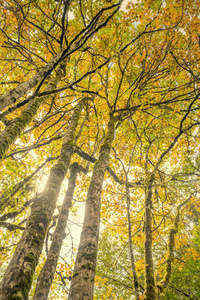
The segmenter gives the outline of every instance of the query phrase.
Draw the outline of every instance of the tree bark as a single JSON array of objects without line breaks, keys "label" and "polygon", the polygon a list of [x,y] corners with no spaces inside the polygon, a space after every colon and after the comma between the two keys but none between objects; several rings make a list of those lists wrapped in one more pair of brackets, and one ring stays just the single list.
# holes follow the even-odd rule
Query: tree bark
[{"label": "tree bark", "polygon": [[[10,147],[21,134],[25,128],[29,125],[33,118],[36,114],[41,104],[45,102],[49,97],[49,95],[41,97],[38,97],[32,100],[22,112],[20,116],[11,121],[10,122],[10,123],[0,135],[0,159],[3,159]],[[63,66],[65,69],[66,63],[62,62],[58,69],[57,74],[54,78],[51,78],[45,90],[46,91],[51,91],[51,90],[56,88],[57,85],[61,79],[64,75],[64,73]]]},{"label": "tree bark", "polygon": [[48,62],[44,68],[38,72],[28,80],[27,81],[20,84],[15,88],[11,90],[2,96],[0,98],[0,111],[1,111],[8,106],[16,102],[19,98],[23,96],[30,90],[37,85],[40,80],[46,75],[49,73],[50,75],[50,70],[52,71],[57,64],[56,63],[58,62],[62,55],[62,52],[60,52]]},{"label": "tree bark", "polygon": [[179,204],[175,218],[174,223],[171,229],[170,230],[168,240],[167,249],[167,253],[166,266],[165,273],[161,281],[155,286],[157,286],[157,290],[158,298],[162,293],[165,288],[166,289],[170,282],[172,271],[172,265],[174,258],[175,237],[175,236],[178,231],[179,221],[180,215],[180,211],[181,207],[185,205],[190,199],[190,196],[186,201],[180,204]]},{"label": "tree bark", "polygon": [[91,180],[88,191],[85,212],[83,227],[81,235],[80,242],[70,287],[68,300],[92,300],[93,298],[94,283],[96,262],[98,245],[99,236],[100,216],[100,206],[101,195],[105,171],[108,168],[110,151],[112,142],[114,138],[115,123],[117,119],[111,115],[108,125],[108,131],[106,136],[105,141],[100,150],[99,157],[94,166],[93,172]]},{"label": "tree bark", "polygon": [[145,248],[145,300],[156,300],[157,298],[156,290],[155,285],[155,279],[153,267],[152,242],[152,233],[151,229],[152,225],[152,219],[151,215],[152,203],[151,201],[152,197],[152,187],[153,175],[147,175],[146,185],[145,196]]},{"label": "tree bark", "polygon": [[60,156],[57,162],[50,171],[50,174],[45,187],[41,194],[32,205],[31,212],[26,228],[18,244],[14,254],[5,274],[0,286],[0,299],[19,300],[24,300],[28,299],[28,294],[31,287],[32,278],[42,250],[43,242],[55,208],[61,185],[69,166],[71,157],[73,153],[73,145],[76,129],[83,105],[87,98],[83,98],[77,105],[74,110],[69,127],[65,134]]},{"label": "tree bark", "polygon": [[135,260],[133,250],[132,240],[131,227],[130,209],[130,194],[128,185],[128,181],[126,177],[126,191],[127,209],[128,227],[129,244],[130,256],[131,260],[131,264],[133,275],[133,283],[135,292],[135,296],[136,300],[139,300],[139,292],[138,287],[139,287],[137,274],[136,271],[135,264]]},{"label": "tree bark", "polygon": [[59,255],[62,246],[62,242],[65,237],[65,230],[68,218],[70,208],[72,204],[72,199],[74,192],[76,183],[77,173],[84,170],[77,163],[73,163],[71,168],[70,175],[68,182],[68,188],[62,205],[60,214],[58,220],[57,226],[53,235],[53,239],[50,247],[46,261],[41,271],[37,280],[36,289],[34,295],[33,300],[46,300],[48,297],[48,295],[52,282],[56,268]]}]

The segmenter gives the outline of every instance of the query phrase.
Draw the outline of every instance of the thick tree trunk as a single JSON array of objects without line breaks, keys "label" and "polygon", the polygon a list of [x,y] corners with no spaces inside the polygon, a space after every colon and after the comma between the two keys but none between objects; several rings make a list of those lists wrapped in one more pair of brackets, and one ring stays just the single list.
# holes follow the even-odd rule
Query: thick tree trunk
[{"label": "thick tree trunk", "polygon": [[59,255],[62,246],[62,242],[65,237],[65,230],[68,218],[70,208],[72,203],[72,199],[74,192],[78,172],[85,171],[77,163],[73,163],[71,169],[70,176],[68,182],[68,188],[62,205],[60,214],[58,220],[57,226],[54,233],[53,238],[48,254],[47,259],[43,267],[37,280],[36,288],[33,300],[46,300],[48,297],[48,295],[52,282],[56,268]]},{"label": "thick tree trunk", "polygon": [[80,243],[77,255],[73,274],[70,288],[68,300],[92,300],[93,298],[94,281],[97,253],[99,236],[100,216],[100,204],[104,175],[109,163],[109,157],[111,145],[114,138],[115,123],[116,119],[112,115],[108,125],[108,131],[106,136],[105,141],[100,150],[99,157],[94,166],[93,172],[91,180],[88,191],[85,210],[85,214],[82,232],[81,234]]},{"label": "thick tree trunk", "polygon": [[152,201],[151,203],[152,195],[152,183],[153,179],[151,174],[150,176],[146,176],[151,177],[146,179],[145,203],[145,300],[156,300],[157,298],[155,284],[155,280],[153,266],[152,244],[152,234],[151,229],[152,219],[151,215],[152,213],[151,208],[152,210]]},{"label": "thick tree trunk", "polygon": [[[25,128],[29,125],[33,118],[36,114],[41,104],[45,102],[49,97],[49,95],[47,96],[39,97],[32,100],[22,112],[20,116],[12,120],[10,123],[0,135],[0,159],[3,159],[10,147],[21,134]],[[63,76],[64,74],[63,70],[67,64],[63,61],[58,69],[57,74],[54,78],[50,79],[45,91],[50,91],[56,88],[57,85]]]},{"label": "thick tree trunk", "polygon": [[60,156],[57,162],[51,170],[50,174],[43,192],[41,194],[36,200],[32,206],[31,213],[25,230],[18,244],[12,259],[7,269],[0,286],[0,299],[20,300],[24,300],[28,299],[28,294],[31,287],[32,279],[42,248],[46,233],[52,217],[56,204],[62,182],[68,169],[73,151],[73,143],[76,129],[83,105],[86,99],[81,100],[74,109],[74,110],[69,127],[65,134]]}]

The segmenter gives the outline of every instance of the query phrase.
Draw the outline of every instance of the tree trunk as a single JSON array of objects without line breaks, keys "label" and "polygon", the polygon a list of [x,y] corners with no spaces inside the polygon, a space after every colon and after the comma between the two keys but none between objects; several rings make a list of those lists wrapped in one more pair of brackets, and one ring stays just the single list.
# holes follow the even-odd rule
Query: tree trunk
[{"label": "tree trunk", "polygon": [[128,227],[129,244],[130,256],[131,260],[131,264],[133,275],[133,283],[135,292],[135,296],[136,300],[139,300],[139,292],[138,287],[139,287],[137,274],[136,271],[135,264],[135,260],[133,250],[132,240],[131,227],[130,209],[130,194],[128,185],[128,181],[126,177],[126,191],[127,209]]},{"label": "tree trunk", "polygon": [[153,179],[151,174],[147,179],[145,195],[145,300],[156,300],[157,298],[155,284],[155,280],[153,266],[152,244],[152,236],[151,227],[152,219],[151,215],[152,201],[151,203],[152,195],[152,183]]},{"label": "tree trunk", "polygon": [[115,123],[116,119],[112,115],[108,124],[108,131],[106,136],[105,141],[100,150],[99,157],[94,166],[93,172],[91,180],[88,191],[86,205],[85,210],[85,214],[82,232],[81,234],[80,243],[77,255],[73,274],[70,287],[68,300],[92,300],[93,298],[94,283],[96,262],[98,245],[99,236],[100,216],[100,204],[104,175],[109,163],[109,156],[112,142],[114,138]]},{"label": "tree trunk", "polygon": [[65,230],[68,218],[69,212],[72,202],[72,198],[74,193],[76,182],[77,175],[81,170],[84,171],[77,163],[73,163],[71,169],[70,176],[68,182],[68,188],[62,205],[60,214],[58,220],[57,226],[53,235],[53,239],[48,254],[47,259],[43,267],[37,280],[36,289],[34,295],[33,300],[46,300],[48,297],[48,295],[52,282],[56,268],[59,255],[62,246],[62,242],[65,237]]},{"label": "tree trunk", "polygon": [[163,290],[166,289],[170,282],[172,271],[172,265],[174,258],[175,237],[175,236],[178,231],[179,219],[180,215],[180,211],[181,207],[185,205],[190,199],[191,195],[186,201],[180,204],[179,204],[173,226],[172,227],[170,230],[168,239],[167,250],[167,258],[165,263],[166,265],[165,273],[162,280],[158,283],[157,284],[157,292],[159,298],[159,295],[162,295]]},{"label": "tree trunk", "polygon": [[[20,116],[15,118],[14,120],[10,121],[10,123],[0,135],[0,159],[3,159],[10,147],[21,134],[25,128],[29,125],[33,118],[36,114],[41,104],[45,102],[49,97],[49,95],[41,97],[39,97],[32,100],[22,112]],[[45,90],[46,91],[50,91],[56,88],[57,85],[64,74],[63,70],[63,66],[65,69],[66,63],[64,62],[63,61],[58,69],[57,74],[54,78],[50,79],[50,80]]]},{"label": "tree trunk", "polygon": [[50,74],[51,71],[56,67],[57,63],[61,57],[62,56],[62,52],[60,52],[48,62],[44,68],[38,72],[28,80],[27,81],[20,84],[15,88],[11,90],[2,96],[0,98],[0,111],[1,111],[6,107],[16,102],[19,98],[23,96],[30,90],[38,84],[38,83],[45,75]]},{"label": "tree trunk", "polygon": [[18,244],[14,254],[5,274],[0,286],[0,299],[20,300],[24,300],[28,299],[28,294],[31,287],[32,279],[42,248],[46,233],[52,217],[56,204],[62,182],[68,169],[73,151],[73,143],[76,129],[83,105],[86,100],[86,98],[77,104],[74,110],[69,127],[65,134],[60,156],[57,162],[51,170],[45,188],[41,194],[32,205],[31,213],[25,230]]}]

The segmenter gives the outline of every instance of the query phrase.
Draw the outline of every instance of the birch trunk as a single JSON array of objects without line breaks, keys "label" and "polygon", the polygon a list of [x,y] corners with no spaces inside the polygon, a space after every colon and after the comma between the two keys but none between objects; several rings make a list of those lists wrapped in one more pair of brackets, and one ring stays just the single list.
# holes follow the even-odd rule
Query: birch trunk
[{"label": "birch trunk", "polygon": [[83,105],[86,99],[84,99],[78,103],[74,110],[69,127],[65,134],[60,156],[57,162],[51,170],[45,188],[41,194],[32,205],[31,213],[25,230],[18,244],[14,254],[5,274],[0,286],[0,299],[19,300],[24,300],[28,299],[28,294],[31,287],[32,279],[42,248],[46,233],[52,217],[56,204],[62,182],[68,169],[73,151],[73,143],[76,129]]},{"label": "birch trunk", "polygon": [[70,287],[68,300],[92,300],[93,298],[94,283],[96,262],[98,245],[99,236],[100,216],[100,206],[101,195],[104,177],[104,174],[109,164],[109,158],[111,146],[114,137],[115,123],[116,119],[112,115],[108,124],[108,130],[105,141],[100,150],[99,157],[94,166],[93,172],[91,180],[88,191],[85,212],[83,227],[81,235],[80,242]]},{"label": "birch trunk", "polygon": [[[45,102],[49,97],[50,96],[42,96],[44,97],[39,97],[32,100],[22,112],[20,116],[11,121],[10,123],[0,135],[0,159],[3,159],[10,147],[21,134],[25,128],[29,125],[33,118],[36,114],[41,104]],[[64,75],[64,72],[63,67],[65,68],[66,63],[64,62],[63,61],[58,69],[57,74],[55,78],[51,78],[45,90],[47,91],[51,91],[51,90],[56,88],[57,85],[61,79]]]}]

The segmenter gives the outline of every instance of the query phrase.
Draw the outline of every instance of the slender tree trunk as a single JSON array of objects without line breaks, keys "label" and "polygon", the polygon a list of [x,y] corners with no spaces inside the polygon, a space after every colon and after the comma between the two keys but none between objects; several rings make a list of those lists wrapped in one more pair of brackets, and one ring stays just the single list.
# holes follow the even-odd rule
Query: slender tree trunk
[{"label": "slender tree trunk", "polygon": [[68,300],[93,300],[93,295],[95,272],[97,253],[99,236],[100,216],[100,204],[104,175],[109,163],[109,156],[112,142],[114,138],[115,123],[116,119],[112,115],[108,124],[108,131],[106,136],[105,141],[100,150],[99,157],[94,166],[93,172],[91,180],[88,191],[85,212],[83,227],[81,235],[80,242],[71,283]]},{"label": "slender tree trunk", "polygon": [[145,300],[156,300],[157,298],[155,284],[155,280],[153,266],[152,244],[152,234],[151,230],[152,218],[151,214],[152,214],[151,208],[152,210],[152,201],[151,203],[152,195],[152,183],[153,179],[151,174],[147,179],[145,195]]},{"label": "slender tree trunk", "polygon": [[[41,104],[45,102],[49,97],[49,95],[46,96],[40,97],[39,97],[32,100],[22,112],[20,116],[11,121],[10,122],[10,123],[0,135],[0,159],[3,159],[10,147],[21,134],[25,128],[29,125],[33,118],[36,114]],[[66,66],[66,62],[62,62],[59,67],[57,71],[57,75],[53,78],[50,79],[45,91],[50,91],[56,88],[57,85],[61,79],[64,75],[64,70]]]},{"label": "slender tree trunk", "polygon": [[130,194],[128,184],[127,178],[126,180],[126,191],[127,209],[128,227],[129,244],[130,256],[131,260],[131,264],[133,275],[133,281],[135,292],[135,296],[136,300],[139,300],[139,292],[138,287],[139,287],[137,274],[136,271],[135,264],[135,260],[133,250],[132,240],[131,227],[130,210]]},{"label": "slender tree trunk", "polygon": [[68,218],[70,208],[72,204],[72,198],[74,193],[76,182],[77,174],[81,171],[86,171],[82,168],[77,163],[73,163],[71,168],[70,175],[68,182],[68,188],[62,205],[60,214],[58,220],[57,226],[54,233],[53,238],[48,254],[47,259],[43,267],[37,280],[36,288],[33,300],[46,300],[48,297],[48,295],[52,282],[56,268],[59,255],[62,246],[62,242],[65,237],[65,230]]},{"label": "slender tree trunk", "polygon": [[5,274],[0,286],[0,299],[19,300],[24,300],[28,299],[28,294],[31,287],[32,279],[42,248],[46,233],[52,217],[56,204],[62,182],[68,169],[73,151],[73,145],[76,129],[83,105],[86,100],[85,98],[77,104],[74,110],[69,127],[65,134],[60,156],[57,162],[51,170],[45,188],[41,194],[32,205],[31,213],[25,230],[18,244],[14,254]]},{"label": "slender tree trunk", "polygon": [[169,285],[171,277],[172,271],[172,265],[174,258],[175,237],[175,236],[178,231],[179,219],[180,215],[180,211],[181,207],[187,203],[190,199],[190,196],[186,201],[180,204],[177,209],[177,213],[175,218],[174,223],[171,229],[170,230],[168,239],[167,252],[166,266],[165,273],[162,280],[158,283],[157,284],[157,290],[158,298],[163,291]]}]

